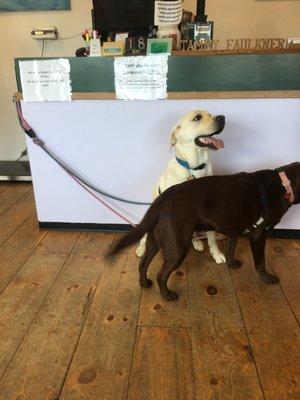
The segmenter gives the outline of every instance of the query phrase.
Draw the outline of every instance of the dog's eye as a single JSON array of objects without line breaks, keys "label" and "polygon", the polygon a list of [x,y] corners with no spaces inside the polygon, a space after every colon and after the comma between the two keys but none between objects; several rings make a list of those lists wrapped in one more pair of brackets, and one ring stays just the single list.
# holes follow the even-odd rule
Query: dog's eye
[{"label": "dog's eye", "polygon": [[194,117],[193,121],[197,121],[201,120],[202,116],[199,114],[198,114]]}]

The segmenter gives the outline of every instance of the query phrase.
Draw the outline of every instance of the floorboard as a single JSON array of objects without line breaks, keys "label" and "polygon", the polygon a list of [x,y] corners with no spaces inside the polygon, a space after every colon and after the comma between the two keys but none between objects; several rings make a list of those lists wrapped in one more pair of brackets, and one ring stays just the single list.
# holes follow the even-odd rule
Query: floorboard
[{"label": "floorboard", "polygon": [[0,181],[0,194],[1,194],[7,190],[11,185],[10,183],[6,182]]},{"label": "floorboard", "polygon": [[58,398],[70,362],[72,358],[94,295],[95,289],[104,264],[103,253],[107,251],[113,236],[104,236],[100,234],[83,233],[59,275],[49,294],[42,305],[25,337],[14,356],[0,383],[0,399],[6,400],[10,399],[41,400],[41,393],[43,399],[54,399]]},{"label": "floorboard", "polygon": [[263,400],[263,395],[252,352],[238,302],[236,298],[229,271],[226,265],[215,264],[211,257],[205,257],[191,250],[188,256],[188,276],[189,298],[192,332],[192,340],[195,374],[196,400],[212,399],[233,400]]},{"label": "floorboard", "polygon": [[292,239],[269,239],[267,240],[266,251],[266,255],[281,256],[300,256],[300,240]]},{"label": "floorboard", "polygon": [[271,268],[275,275],[280,278],[280,285],[294,314],[300,324],[300,290],[299,286],[300,278],[300,257],[281,257],[269,256],[267,258],[268,264]]},{"label": "floorboard", "polygon": [[239,269],[231,272],[238,299],[242,312],[244,321],[248,334],[252,351],[257,367],[264,394],[266,400],[298,399],[299,394],[299,388],[297,381],[300,371],[299,357],[300,353],[300,338],[298,325],[294,315],[279,285],[268,285],[264,283],[256,272],[245,242],[241,242],[237,250],[237,257],[243,262],[243,266]]},{"label": "floorboard", "polygon": [[13,184],[7,187],[5,191],[1,192],[0,190],[0,215],[13,205],[17,200],[21,199],[24,195],[26,193],[31,190],[32,190],[32,185],[27,183],[20,183],[16,184]]},{"label": "floorboard", "polygon": [[3,354],[0,359],[0,377],[2,376],[32,322],[58,274],[63,266],[78,238],[80,234],[75,232],[50,232],[41,243],[14,278],[0,298],[0,327],[1,331],[0,342],[1,354]]},{"label": "floorboard", "polygon": [[105,400],[115,399],[126,400],[135,336],[140,297],[140,288],[138,282],[137,258],[133,255],[120,254],[113,262],[108,262],[103,271],[95,296],[70,369],[61,395],[60,400],[98,399]]},{"label": "floorboard", "polygon": [[39,229],[35,214],[32,213],[30,216],[10,237],[0,248],[0,295],[26,261],[27,259],[38,245],[43,238],[47,235],[47,231]]},{"label": "floorboard", "polygon": [[0,222],[0,247],[15,231],[19,227],[32,215],[34,208],[33,192],[30,190],[12,206],[5,212],[1,215]]},{"label": "floorboard", "polygon": [[190,335],[189,329],[181,328],[139,327],[136,343],[128,396],[128,400],[135,400],[139,399],[156,400],[160,399],[167,400],[194,400],[194,376]]}]

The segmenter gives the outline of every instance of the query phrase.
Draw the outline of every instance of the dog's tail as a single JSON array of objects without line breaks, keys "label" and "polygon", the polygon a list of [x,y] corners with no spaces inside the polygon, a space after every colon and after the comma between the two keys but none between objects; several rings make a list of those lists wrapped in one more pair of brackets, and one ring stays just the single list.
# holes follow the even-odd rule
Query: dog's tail
[{"label": "dog's tail", "polygon": [[109,254],[112,255],[129,246],[139,241],[145,234],[153,229],[157,222],[158,218],[160,214],[160,207],[161,201],[155,201],[150,207],[142,220],[139,225],[134,228],[127,234],[123,237],[114,245]]}]

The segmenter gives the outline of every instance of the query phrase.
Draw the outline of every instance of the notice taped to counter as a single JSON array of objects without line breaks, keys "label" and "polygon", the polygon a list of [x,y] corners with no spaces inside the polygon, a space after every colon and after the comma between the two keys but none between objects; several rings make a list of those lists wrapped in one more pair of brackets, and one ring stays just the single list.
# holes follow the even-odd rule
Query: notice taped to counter
[{"label": "notice taped to counter", "polygon": [[19,62],[21,82],[23,94],[23,98],[25,102],[61,101],[71,101],[71,90],[70,67],[69,59],[64,59],[45,60],[41,60],[21,61]]},{"label": "notice taped to counter", "polygon": [[180,0],[176,0],[178,1],[155,1],[155,18],[154,16],[155,21],[154,24],[158,26],[164,26],[177,25],[181,22],[182,16],[182,1]]},{"label": "notice taped to counter", "polygon": [[168,55],[151,55],[149,56],[125,57],[115,58],[114,68],[115,74],[115,87],[117,99],[126,100],[150,100],[167,99],[167,85]]}]

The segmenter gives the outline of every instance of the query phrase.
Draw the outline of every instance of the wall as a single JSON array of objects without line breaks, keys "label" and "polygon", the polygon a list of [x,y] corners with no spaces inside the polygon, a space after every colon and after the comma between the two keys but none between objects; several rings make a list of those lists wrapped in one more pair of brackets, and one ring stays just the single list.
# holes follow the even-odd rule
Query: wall
[{"label": "wall", "polygon": [[[57,27],[61,37],[67,37],[76,35],[91,26],[91,22],[90,11],[92,7],[92,0],[71,0],[72,11],[25,12],[0,13],[0,36],[1,40],[0,53],[0,160],[14,160],[18,158],[21,152],[26,146],[23,132],[19,127],[12,98],[13,94],[16,90],[14,71],[14,57],[40,57],[42,48],[42,41],[38,41],[31,39],[30,32],[33,27],[53,25]],[[74,50],[82,46],[83,41],[80,35],[72,39],[52,41],[45,42],[45,56],[70,56],[74,55]]]},{"label": "wall", "polygon": [[[300,37],[300,0],[225,0],[206,0],[206,13],[209,19],[215,21],[215,28],[214,35],[216,39],[240,38],[277,37],[283,38],[294,37]],[[195,13],[196,7],[196,0],[183,0],[184,8],[190,9]]]},{"label": "wall", "polygon": [[[19,128],[12,100],[12,96],[16,89],[14,76],[13,61],[14,57],[39,57],[41,53],[41,43],[31,39],[30,34],[32,27],[53,25],[57,27],[62,38],[76,35],[90,25],[90,18],[91,0],[71,0],[72,11],[0,13],[0,36],[1,40],[0,53],[0,160],[15,160],[26,146],[22,131]],[[300,37],[300,26],[299,22],[300,4],[299,0],[284,1],[280,0],[268,0],[264,1],[258,0],[207,0],[206,11],[210,19],[215,21],[215,38],[252,37]],[[81,35],[72,39],[46,42],[45,56],[72,56],[75,49],[82,45]],[[195,11],[196,0],[184,0],[184,8]]]}]

